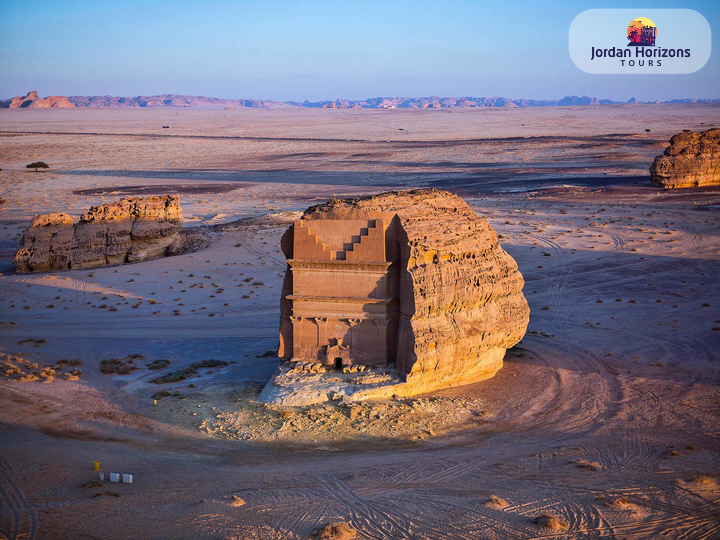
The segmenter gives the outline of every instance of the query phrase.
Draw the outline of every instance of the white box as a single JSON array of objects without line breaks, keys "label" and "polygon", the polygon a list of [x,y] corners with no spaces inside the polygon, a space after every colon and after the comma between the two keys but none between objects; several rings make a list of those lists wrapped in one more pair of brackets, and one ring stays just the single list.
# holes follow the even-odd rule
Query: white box
[{"label": "white box", "polygon": [[110,476],[110,481],[113,482],[118,482],[120,481],[120,477],[119,473],[112,473],[111,471]]},{"label": "white box", "polygon": [[100,472],[98,473],[99,479],[100,481],[104,481],[104,472]]},{"label": "white box", "polygon": [[126,483],[131,484],[133,480],[133,476],[131,474],[127,474],[123,473],[122,478],[123,483]]}]

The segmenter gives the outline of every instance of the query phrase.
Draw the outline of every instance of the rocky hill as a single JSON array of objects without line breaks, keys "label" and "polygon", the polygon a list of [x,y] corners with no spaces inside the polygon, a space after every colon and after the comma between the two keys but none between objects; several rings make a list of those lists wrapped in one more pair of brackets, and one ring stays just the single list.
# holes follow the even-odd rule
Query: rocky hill
[{"label": "rocky hill", "polygon": [[69,101],[67,97],[63,96],[51,96],[44,98],[40,98],[37,91],[32,91],[24,96],[17,96],[8,100],[0,101],[0,108],[8,108],[12,109],[21,108],[35,109],[46,108],[73,108],[76,106]]}]

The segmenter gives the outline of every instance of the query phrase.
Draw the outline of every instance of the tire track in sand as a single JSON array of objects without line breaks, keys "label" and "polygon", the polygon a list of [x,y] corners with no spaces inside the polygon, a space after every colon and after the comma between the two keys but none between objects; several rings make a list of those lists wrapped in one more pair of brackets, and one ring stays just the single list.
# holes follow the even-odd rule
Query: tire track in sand
[{"label": "tire track in sand", "polygon": [[[3,534],[10,540],[15,540],[21,537],[21,532],[26,521],[28,532],[22,532],[22,538],[29,540],[34,540],[37,530],[38,522],[37,515],[34,509],[28,502],[23,493],[19,488],[13,479],[14,475],[9,465],[4,462],[0,464],[0,496],[4,503],[3,508],[7,507],[11,516],[10,522],[11,522],[10,528],[12,532],[8,534],[3,529]],[[4,521],[5,512],[3,511],[0,517]]]}]

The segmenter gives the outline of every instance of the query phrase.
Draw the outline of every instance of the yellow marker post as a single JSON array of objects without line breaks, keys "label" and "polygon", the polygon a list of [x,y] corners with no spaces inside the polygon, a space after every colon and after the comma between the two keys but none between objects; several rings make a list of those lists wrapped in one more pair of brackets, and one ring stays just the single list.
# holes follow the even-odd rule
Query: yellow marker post
[{"label": "yellow marker post", "polygon": [[95,471],[99,471],[100,466],[99,461],[94,461],[93,470]]},{"label": "yellow marker post", "polygon": [[158,405],[157,404],[157,399],[155,399],[154,402],[154,406]]}]

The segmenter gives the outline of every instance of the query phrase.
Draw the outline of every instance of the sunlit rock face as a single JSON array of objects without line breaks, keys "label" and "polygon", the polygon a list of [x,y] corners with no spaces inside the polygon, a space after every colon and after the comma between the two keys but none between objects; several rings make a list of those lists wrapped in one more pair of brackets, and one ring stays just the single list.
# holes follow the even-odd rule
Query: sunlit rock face
[{"label": "sunlit rock face", "polygon": [[183,219],[178,196],[174,195],[142,198],[125,198],[113,203],[91,207],[88,212],[82,215],[78,223],[74,223],[71,215],[56,213],[35,216],[23,236],[13,263],[19,272],[35,272],[90,268],[140,261],[154,258],[177,252],[178,232],[182,229]]},{"label": "sunlit rock face", "polygon": [[505,350],[520,342],[529,322],[529,308],[522,292],[524,281],[515,261],[500,247],[495,231],[458,196],[435,189],[386,193],[362,199],[333,200],[309,209],[283,236],[282,247],[288,261],[281,301],[280,356],[283,360],[314,362],[337,368],[358,365],[380,367],[395,364],[404,382],[389,390],[391,394],[410,395],[438,388],[471,383],[493,376],[502,366]]},{"label": "sunlit rock face", "polygon": [[670,140],[670,145],[665,149],[664,154],[656,157],[650,168],[651,181],[660,187],[675,188],[696,187],[715,184],[720,184],[720,129],[712,129],[699,133],[687,131],[674,135]]}]

